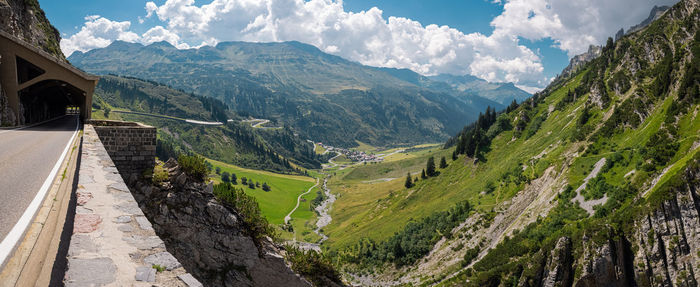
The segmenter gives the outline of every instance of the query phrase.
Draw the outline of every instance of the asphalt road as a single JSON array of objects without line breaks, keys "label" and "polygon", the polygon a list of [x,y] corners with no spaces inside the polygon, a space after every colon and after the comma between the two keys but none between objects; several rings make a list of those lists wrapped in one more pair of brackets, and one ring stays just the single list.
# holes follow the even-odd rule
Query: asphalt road
[{"label": "asphalt road", "polygon": [[74,133],[77,123],[77,116],[67,116],[36,126],[20,130],[0,130],[0,242],[8,234],[22,215],[41,187]]}]

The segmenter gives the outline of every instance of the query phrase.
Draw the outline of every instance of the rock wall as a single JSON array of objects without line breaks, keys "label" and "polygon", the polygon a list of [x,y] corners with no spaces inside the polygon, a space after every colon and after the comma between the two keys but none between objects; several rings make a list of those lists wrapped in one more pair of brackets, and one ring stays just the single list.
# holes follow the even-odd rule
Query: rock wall
[{"label": "rock wall", "polygon": [[218,202],[212,192],[212,185],[192,182],[177,166],[173,159],[164,165],[169,173],[169,182],[154,186],[149,182],[132,182],[132,191],[141,208],[152,223],[157,233],[164,241],[167,248],[183,265],[187,271],[191,273],[206,286],[312,286],[309,282],[292,271],[283,258],[283,249],[269,240],[257,244],[247,233],[244,224],[236,211]]},{"label": "rock wall", "polygon": [[141,176],[145,171],[153,169],[155,162],[156,140],[156,128],[132,122],[93,120],[94,128],[108,153],[123,177],[129,179],[133,176]]},{"label": "rock wall", "polygon": [[[166,249],[163,242],[156,234],[150,223],[139,208],[136,202],[103,146],[92,126],[87,124],[84,128],[77,188],[75,192],[76,200],[73,216],[73,232],[69,244],[67,259],[68,265],[66,269],[63,284],[68,287],[79,286],[197,286],[181,265]],[[159,265],[165,269],[157,272],[152,265]]]},{"label": "rock wall", "polygon": [[0,0],[0,29],[41,49],[54,56],[61,61],[66,62],[65,57],[62,52],[59,45],[61,39],[58,30],[52,26],[46,17],[37,0]]},{"label": "rock wall", "polygon": [[700,279],[700,195],[698,194],[700,186],[700,172],[698,168],[686,170],[684,176],[684,187],[676,189],[671,198],[665,201],[657,208],[645,217],[637,221],[635,225],[636,233],[631,237],[638,249],[634,256],[635,266],[633,266],[638,284],[644,286],[697,286]]},{"label": "rock wall", "polygon": [[668,6],[654,6],[650,12],[650,13],[647,19],[638,24],[633,26],[628,29],[627,34],[635,33],[636,32],[641,30],[650,24],[654,21],[660,18],[666,11],[670,9],[670,7]]},{"label": "rock wall", "polygon": [[[578,287],[601,286],[699,286],[700,273],[700,165],[696,159],[684,172],[681,180],[683,184],[670,192],[670,197],[657,206],[651,206],[649,212],[635,220],[632,234],[616,234],[611,227],[606,240],[598,242],[584,235],[581,241],[583,252],[575,259],[569,238],[560,238],[554,249],[546,257],[546,263],[538,273],[543,275],[535,278],[535,285],[521,280],[519,286],[574,286]],[[579,272],[571,274],[572,267]]]},{"label": "rock wall", "polygon": [[601,46],[590,45],[587,52],[572,57],[569,64],[556,79],[569,77],[577,72],[580,67],[601,55],[602,50]]}]

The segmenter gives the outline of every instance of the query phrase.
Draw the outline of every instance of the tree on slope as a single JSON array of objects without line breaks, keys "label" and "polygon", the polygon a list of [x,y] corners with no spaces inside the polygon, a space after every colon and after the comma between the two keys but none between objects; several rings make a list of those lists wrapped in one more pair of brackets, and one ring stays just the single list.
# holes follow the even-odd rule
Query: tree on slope
[{"label": "tree on slope", "polygon": [[405,183],[405,187],[407,188],[411,188],[413,185],[412,177],[411,177],[410,173],[407,173],[407,175]]},{"label": "tree on slope", "polygon": [[443,156],[440,161],[439,167],[442,169],[446,168],[448,166],[446,160],[447,159]]},{"label": "tree on slope", "polygon": [[433,177],[437,175],[437,174],[434,157],[430,157],[427,162],[426,169],[426,175],[429,177]]}]

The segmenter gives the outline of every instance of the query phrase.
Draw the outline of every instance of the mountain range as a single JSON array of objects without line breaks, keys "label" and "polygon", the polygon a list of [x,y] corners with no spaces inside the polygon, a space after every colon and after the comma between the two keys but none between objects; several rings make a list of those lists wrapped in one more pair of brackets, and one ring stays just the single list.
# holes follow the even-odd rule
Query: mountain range
[{"label": "mountain range", "polygon": [[224,42],[213,47],[207,46],[198,49],[180,50],[165,41],[146,45],[116,41],[109,46],[84,53],[76,52],[68,58],[72,64],[91,73],[125,75],[163,83],[184,91],[220,99],[234,112],[240,115],[269,119],[292,128],[303,137],[340,146],[356,146],[358,141],[380,146],[423,143],[440,141],[455,133],[465,124],[476,120],[478,114],[489,106],[500,109],[514,99],[521,101],[530,95],[510,84],[492,84],[471,76],[457,77],[426,77],[405,69],[393,69],[365,66],[321,51],[313,46],[297,42],[266,43]]},{"label": "mountain range", "polygon": [[[122,77],[111,75],[103,75],[97,85],[93,101],[93,117],[115,118],[141,122],[158,128],[157,153],[160,158],[166,159],[172,157],[176,158],[179,153],[189,154],[193,152],[207,157],[249,168],[260,169],[284,173],[301,173],[298,167],[319,169],[321,162],[328,159],[314,153],[312,144],[297,136],[290,129],[256,129],[238,119],[229,121],[234,116],[220,100],[184,92],[156,82],[130,77]],[[219,122],[223,124],[209,126],[184,122],[190,120],[209,122]]]}]

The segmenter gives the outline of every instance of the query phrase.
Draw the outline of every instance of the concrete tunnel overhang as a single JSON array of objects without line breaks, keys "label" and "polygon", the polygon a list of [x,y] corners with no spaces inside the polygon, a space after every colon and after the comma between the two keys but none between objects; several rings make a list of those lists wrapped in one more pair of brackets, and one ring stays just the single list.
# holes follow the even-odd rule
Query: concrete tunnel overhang
[{"label": "concrete tunnel overhang", "polygon": [[99,77],[86,73],[27,43],[5,32],[0,30],[0,82],[7,98],[7,103],[17,120],[14,124],[20,124],[38,121],[44,116],[49,116],[67,106],[76,106],[80,108],[80,116],[85,120],[90,119],[91,115],[92,96]]}]

